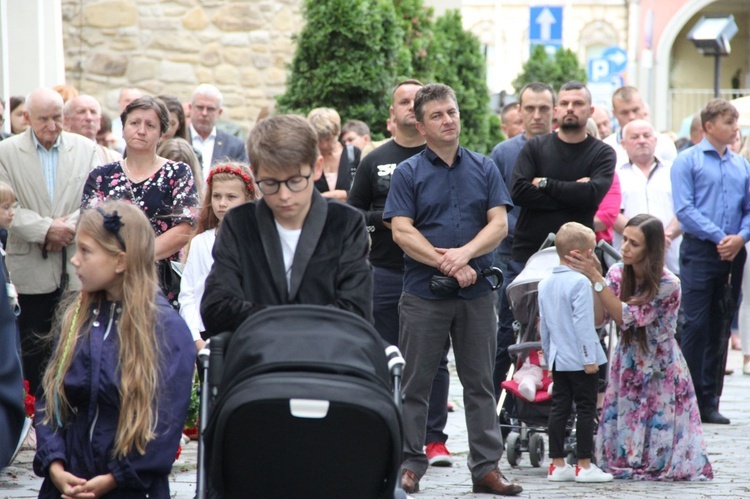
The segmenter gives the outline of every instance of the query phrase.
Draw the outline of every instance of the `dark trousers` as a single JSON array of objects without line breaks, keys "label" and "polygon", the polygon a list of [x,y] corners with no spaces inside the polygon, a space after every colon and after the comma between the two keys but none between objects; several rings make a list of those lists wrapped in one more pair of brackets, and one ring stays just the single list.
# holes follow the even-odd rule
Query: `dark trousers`
[{"label": "dark trousers", "polygon": [[[680,247],[680,261],[682,296],[681,310],[684,316],[684,324],[680,337],[680,346],[689,368],[701,412],[705,414],[718,409],[721,385],[719,376],[723,376],[725,365],[720,365],[728,347],[728,331],[723,330],[732,317],[724,317],[721,306],[721,300],[731,270],[733,279],[739,279],[740,284],[747,252],[743,248],[733,262],[721,261],[714,243],[701,240],[686,234]],[[733,284],[733,297],[736,303],[739,297],[740,287]]]},{"label": "dark trousers", "polygon": [[49,337],[53,318],[60,300],[61,295],[59,290],[51,293],[30,295],[20,294],[18,298],[21,311],[19,322],[24,379],[28,380],[30,393],[34,394],[39,386],[52,351],[52,343]]},{"label": "dark trousers", "polygon": [[[559,371],[553,370],[553,384],[552,405],[548,424],[549,446],[550,450],[549,455],[552,459],[566,457],[564,446],[567,425],[572,409],[573,401],[576,405],[576,453],[578,459],[590,459],[592,455],[595,418],[597,397],[599,381],[598,374],[587,374],[583,371]],[[606,365],[602,365],[599,370],[606,369]]]},{"label": "dark trousers", "polygon": [[[390,344],[398,345],[399,329],[399,315],[398,306],[403,286],[403,273],[399,271],[385,268],[373,267],[373,306],[374,326],[383,339]],[[426,431],[425,445],[435,442],[445,443],[448,437],[444,432],[448,417],[447,404],[450,382],[450,375],[447,367],[448,361],[448,352],[450,348],[449,338],[445,345],[439,367],[434,379],[430,395]]]},{"label": "dark trousers", "polygon": [[450,381],[450,374],[447,366],[448,362],[448,354],[451,344],[447,338],[442,354],[439,366],[433,382],[429,398],[429,403],[426,427],[425,441],[425,445],[438,442],[443,443],[447,442],[448,436],[444,431],[447,421],[448,416],[447,403],[449,393]]},{"label": "dark trousers", "polygon": [[[511,260],[506,263],[504,270],[504,281],[502,286],[499,291],[498,304],[498,315],[497,344],[495,360],[495,367],[493,373],[493,381],[495,397],[498,401],[501,391],[501,384],[506,378],[511,365],[511,359],[508,353],[508,347],[515,343],[515,337],[513,329],[514,318],[506,292],[506,288],[518,276],[525,266],[525,264],[521,262]],[[496,259],[496,262],[503,263]]]},{"label": "dark trousers", "polygon": [[428,300],[403,292],[400,307],[400,341],[406,361],[403,389],[404,393],[403,418],[404,452],[403,468],[411,470],[419,477],[423,476],[429,465],[423,449],[430,389],[443,353],[446,339],[450,335],[454,351],[457,372],[464,390],[463,397],[469,445],[468,465],[475,482],[496,468],[503,451],[503,445],[495,409],[495,401],[492,390],[492,372],[494,361],[496,330],[494,319],[496,315],[494,293],[473,299],[452,298],[439,300]]}]

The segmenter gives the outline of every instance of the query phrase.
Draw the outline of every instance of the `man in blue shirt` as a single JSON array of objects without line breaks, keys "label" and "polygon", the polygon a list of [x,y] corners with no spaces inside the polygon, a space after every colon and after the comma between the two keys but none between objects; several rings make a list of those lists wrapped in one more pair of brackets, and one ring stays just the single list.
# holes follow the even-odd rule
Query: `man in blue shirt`
[{"label": "man in blue shirt", "polygon": [[[507,232],[506,209],[512,206],[509,193],[491,159],[459,147],[460,117],[454,91],[445,85],[431,84],[420,89],[415,98],[414,108],[417,129],[425,138],[427,146],[424,151],[399,164],[392,177],[383,219],[391,222],[394,240],[405,252],[404,290],[400,303],[400,326],[399,343],[407,362],[404,374],[404,455],[401,483],[407,493],[418,492],[420,479],[427,470],[428,461],[423,450],[429,393],[448,333],[453,344],[457,370],[463,385],[470,452],[468,462],[471,472],[474,492],[516,496],[522,491],[521,487],[508,481],[497,468],[503,446],[495,410],[492,376],[496,346],[495,296],[488,281],[477,274],[491,265],[493,251]],[[459,288],[445,295],[434,295],[430,289],[430,281],[435,276],[449,276],[456,279]]]},{"label": "man in blue shirt", "polygon": [[[556,100],[555,92],[550,85],[534,82],[525,85],[519,94],[518,107],[525,131],[521,134],[497,144],[491,154],[491,158],[498,167],[505,184],[510,185],[516,160],[521,150],[530,139],[550,132],[552,127],[552,115]],[[499,312],[500,323],[498,328],[497,349],[493,380],[495,395],[498,400],[501,391],[500,384],[506,378],[511,362],[507,349],[515,341],[512,326],[513,314],[507,306],[503,313]],[[514,232],[519,210],[511,210],[508,214],[508,233],[496,250],[494,264],[507,273],[507,264],[511,258]],[[504,294],[507,283],[503,283],[499,296]]]},{"label": "man in blue shirt", "polygon": [[[730,420],[719,413],[720,379],[726,366],[721,365],[727,345],[722,330],[721,299],[730,274],[735,278],[742,276],[746,253],[743,245],[750,239],[750,167],[746,160],[728,149],[737,134],[739,114],[733,105],[721,99],[713,99],[700,113],[705,136],[701,142],[679,154],[672,167],[671,175],[675,213],[685,234],[680,250],[680,263],[682,287],[682,310],[686,319],[679,342],[692,376],[703,422],[728,425]],[[740,285],[733,285],[732,293],[736,304]]]}]

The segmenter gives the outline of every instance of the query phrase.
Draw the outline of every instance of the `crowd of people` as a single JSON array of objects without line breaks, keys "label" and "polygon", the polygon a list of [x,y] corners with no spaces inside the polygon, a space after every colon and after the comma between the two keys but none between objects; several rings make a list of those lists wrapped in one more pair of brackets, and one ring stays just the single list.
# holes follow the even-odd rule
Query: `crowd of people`
[{"label": "crowd of people", "polygon": [[[731,317],[740,299],[750,226],[750,168],[733,105],[716,98],[696,115],[689,143],[678,144],[653,128],[637,88],[624,86],[612,95],[612,113],[593,102],[585,84],[570,81],[557,90],[539,82],[526,85],[501,113],[506,139],[488,157],[462,147],[459,101],[451,87],[409,79],[396,84],[391,95],[387,141],[373,143],[368,125],[353,118],[344,124],[334,108],[313,108],[307,116],[267,114],[253,127],[246,142],[219,126],[223,98],[215,85],[199,84],[186,104],[171,95],[149,96],[132,87],[119,92],[120,117],[107,124],[97,100],[68,86],[39,89],[10,102],[11,132],[0,138],[0,227],[7,230],[1,264],[7,285],[0,289],[3,347],[2,422],[8,430],[0,442],[0,465],[8,464],[23,429],[22,377],[36,396],[34,470],[45,479],[39,497],[99,497],[116,489],[169,498],[168,476],[188,409],[196,354],[214,334],[237,328],[248,316],[268,306],[302,304],[334,305],[370,321],[386,343],[399,345],[405,356],[401,487],[415,494],[429,466],[452,466],[445,430],[448,411],[448,352],[452,348],[463,391],[473,492],[515,496],[524,490],[499,470],[504,443],[496,406],[512,363],[508,348],[516,341],[513,312],[505,291],[550,233],[555,233],[560,264],[539,286],[539,332],[553,382],[550,421],[550,481],[602,482],[618,478],[661,480],[709,479],[713,477],[701,424],[730,424],[719,408]],[[573,400],[577,409],[577,467],[566,464],[563,442]],[[623,331],[608,360],[595,329],[609,319]],[[621,251],[623,261],[603,270],[594,245],[602,239]],[[499,266],[506,277],[498,294],[481,271]],[[750,375],[750,338],[743,338],[744,372]],[[739,315],[740,331],[749,334],[747,305]],[[454,285],[439,291],[435,278],[451,278]]]}]

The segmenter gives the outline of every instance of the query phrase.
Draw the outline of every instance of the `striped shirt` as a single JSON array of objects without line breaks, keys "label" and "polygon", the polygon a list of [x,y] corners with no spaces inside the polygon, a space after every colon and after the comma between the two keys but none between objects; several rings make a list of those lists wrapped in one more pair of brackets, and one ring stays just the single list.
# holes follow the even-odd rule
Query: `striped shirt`
[{"label": "striped shirt", "polygon": [[36,147],[36,151],[39,157],[51,203],[54,198],[54,192],[59,154],[59,148],[61,141],[61,136],[59,135],[52,147],[48,150],[41,144],[32,130],[32,136]]}]

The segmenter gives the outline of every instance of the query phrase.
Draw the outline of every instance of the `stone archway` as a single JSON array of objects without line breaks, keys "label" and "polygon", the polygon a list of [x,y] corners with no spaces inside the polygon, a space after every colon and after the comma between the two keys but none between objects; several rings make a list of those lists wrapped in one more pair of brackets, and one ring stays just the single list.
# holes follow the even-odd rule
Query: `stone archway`
[{"label": "stone archway", "polygon": [[691,18],[697,13],[709,5],[714,3],[718,0],[692,0],[681,7],[674,15],[665,27],[659,39],[655,59],[653,113],[655,126],[659,131],[668,128],[668,117],[667,108],[669,104],[670,70],[671,51],[677,36]]}]

